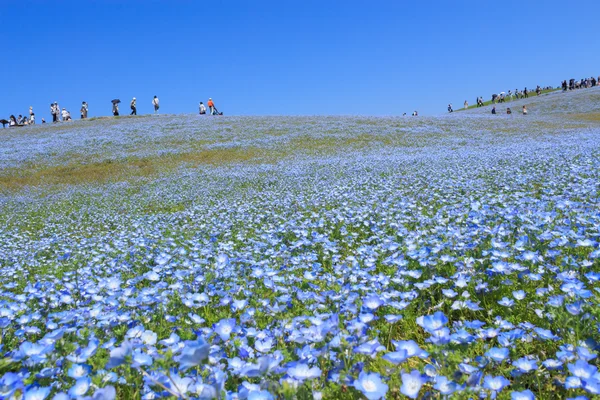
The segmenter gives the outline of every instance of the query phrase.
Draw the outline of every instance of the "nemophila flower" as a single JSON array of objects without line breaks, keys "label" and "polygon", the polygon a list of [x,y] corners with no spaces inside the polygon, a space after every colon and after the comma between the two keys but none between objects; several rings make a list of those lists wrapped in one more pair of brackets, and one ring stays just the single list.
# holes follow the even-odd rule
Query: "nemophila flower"
[{"label": "nemophila flower", "polygon": [[387,322],[390,323],[394,323],[401,320],[403,318],[402,315],[385,315],[384,317]]},{"label": "nemophila flower", "polygon": [[69,389],[68,394],[72,397],[79,397],[85,395],[89,389],[91,384],[91,379],[88,377],[84,377],[77,379],[74,385]]},{"label": "nemophila flower", "polygon": [[152,357],[138,349],[137,349],[133,351],[132,358],[132,362],[133,360],[132,366],[135,368],[142,366],[148,366],[152,365],[153,361]]},{"label": "nemophila flower", "polygon": [[580,378],[574,376],[570,376],[565,379],[565,381],[564,385],[566,389],[577,389],[581,387],[582,386],[582,382]]},{"label": "nemophila flower", "polygon": [[131,355],[132,349],[131,345],[127,342],[123,342],[120,346],[115,348],[110,351],[110,357],[105,367],[107,369],[111,369],[120,365],[124,363],[126,357]]},{"label": "nemophila flower", "polygon": [[370,310],[375,310],[384,304],[383,300],[378,296],[373,294],[374,295],[370,295],[363,299],[363,307],[364,307]]},{"label": "nemophila flower", "polygon": [[147,330],[142,333],[141,337],[140,337],[143,343],[147,345],[155,345],[157,341],[157,334],[149,330]]},{"label": "nemophila flower", "polygon": [[525,373],[533,372],[531,371],[537,370],[538,367],[536,361],[523,357],[512,362],[513,366],[520,372]]},{"label": "nemophila flower", "polygon": [[250,391],[248,394],[247,400],[273,400],[275,399],[272,394],[267,391],[263,390],[257,390],[255,391]]},{"label": "nemophila flower", "polygon": [[571,374],[576,377],[585,380],[592,378],[598,372],[598,368],[590,364],[586,361],[582,360],[578,360],[574,363],[566,365],[568,369]]},{"label": "nemophila flower", "polygon": [[600,380],[598,379],[588,379],[583,381],[583,388],[585,391],[594,395],[600,395]]},{"label": "nemophila flower", "polygon": [[580,315],[583,310],[583,302],[579,301],[576,302],[568,304],[566,304],[565,307],[567,311],[568,312],[573,315]]},{"label": "nemophila flower", "polygon": [[406,351],[407,357],[411,357],[416,356],[420,358],[426,358],[430,355],[427,352],[420,348],[416,342],[412,340],[408,340],[406,341],[392,341],[395,347],[398,352]]},{"label": "nemophila flower", "polygon": [[213,329],[216,334],[224,341],[229,340],[231,334],[237,326],[236,321],[233,317],[229,319],[221,319],[218,323],[214,325]]},{"label": "nemophila flower", "polygon": [[509,349],[507,348],[491,348],[484,354],[488,357],[494,361],[498,362],[502,362],[503,361],[508,357],[509,353]]},{"label": "nemophila flower", "polygon": [[450,330],[447,328],[442,328],[431,332],[431,336],[427,339],[427,341],[432,343],[435,345],[443,345],[449,343],[451,338],[450,334]]},{"label": "nemophila flower", "polygon": [[547,359],[542,362],[543,366],[550,370],[557,369],[561,367],[562,367],[562,363],[560,361],[553,359]]},{"label": "nemophila flower", "polygon": [[68,376],[72,378],[76,379],[87,376],[90,372],[92,368],[88,365],[77,364],[73,364],[69,369],[67,373]]},{"label": "nemophila flower", "polygon": [[192,383],[192,379],[188,377],[183,377],[183,378],[176,374],[171,373],[168,378],[164,380],[164,381],[172,392],[180,397],[185,397],[189,390],[189,388]]},{"label": "nemophila flower", "polygon": [[388,385],[384,383],[381,379],[380,375],[376,373],[367,373],[362,371],[354,382],[354,386],[357,390],[361,391],[366,398],[370,400],[377,400],[385,397],[388,390]]},{"label": "nemophila flower", "polygon": [[116,391],[114,387],[112,386],[107,386],[96,390],[91,398],[91,400],[115,400],[116,396]]},{"label": "nemophila flower", "polygon": [[513,296],[516,300],[522,300],[525,298],[526,294],[524,290],[518,290],[512,292]]},{"label": "nemophila flower", "polygon": [[180,337],[175,333],[171,333],[171,334],[168,339],[164,339],[158,342],[160,344],[164,346],[171,346],[178,343],[180,341]]},{"label": "nemophila flower", "polygon": [[532,391],[528,390],[525,390],[521,391],[513,391],[511,394],[511,400],[535,400],[535,397]]},{"label": "nemophila flower", "polygon": [[538,337],[544,340],[554,340],[558,338],[558,337],[553,334],[552,331],[545,329],[540,328],[536,328],[533,330],[537,333]]},{"label": "nemophila flower", "polygon": [[406,350],[399,350],[399,351],[387,353],[382,358],[385,360],[397,365],[405,361],[408,357]]},{"label": "nemophila flower", "polygon": [[209,351],[211,346],[201,338],[196,339],[198,340],[192,341],[186,341],[179,357],[178,361],[181,369],[186,370],[201,364],[205,360],[208,358]]},{"label": "nemophila flower", "polygon": [[356,353],[365,354],[374,357],[378,352],[385,351],[385,347],[380,344],[376,339],[375,339],[365,342],[354,348],[354,352]]},{"label": "nemophila flower", "polygon": [[417,324],[425,330],[430,333],[442,328],[448,323],[448,318],[442,312],[438,311],[432,315],[422,316],[416,319]]},{"label": "nemophila flower", "polygon": [[502,376],[497,376],[485,375],[483,381],[483,388],[489,390],[494,393],[499,392],[508,385],[511,383],[508,380]]},{"label": "nemophila flower", "polygon": [[273,338],[266,338],[263,340],[257,340],[255,343],[255,347],[257,351],[264,353],[270,351],[274,343]]},{"label": "nemophila flower", "polygon": [[24,400],[45,400],[50,393],[51,389],[51,387],[33,387],[26,390],[23,397]]},{"label": "nemophila flower", "polygon": [[299,381],[303,381],[307,379],[314,379],[320,377],[322,371],[317,367],[310,367],[306,364],[302,363],[297,363],[295,366],[288,368],[287,373],[290,377]]},{"label": "nemophila flower", "polygon": [[514,300],[512,300],[506,297],[504,297],[497,303],[501,305],[501,306],[508,307],[512,307],[514,304]]},{"label": "nemophila flower", "polygon": [[437,376],[433,388],[439,392],[443,395],[446,396],[450,395],[460,389],[458,384],[450,380],[445,376]]},{"label": "nemophila flower", "polygon": [[578,347],[577,348],[577,356],[581,359],[589,362],[597,357],[597,353],[591,351],[586,347],[580,346]]},{"label": "nemophila flower", "polygon": [[415,399],[417,398],[420,390],[424,383],[426,382],[419,371],[414,370],[409,373],[402,373],[401,376],[402,385],[400,389],[401,393],[410,398]]}]

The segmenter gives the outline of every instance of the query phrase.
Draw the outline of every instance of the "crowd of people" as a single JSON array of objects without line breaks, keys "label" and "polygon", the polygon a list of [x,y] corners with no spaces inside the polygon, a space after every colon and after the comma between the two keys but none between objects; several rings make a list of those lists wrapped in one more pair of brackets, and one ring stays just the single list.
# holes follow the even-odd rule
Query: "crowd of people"
[{"label": "crowd of people", "polygon": [[[31,125],[36,123],[33,107],[29,107],[29,117],[20,115],[17,117],[10,115],[9,120],[1,119],[0,122],[3,126],[16,127]],[[71,113],[65,108],[60,108],[58,102],[50,103],[50,111],[53,123],[72,121]],[[209,98],[207,103],[208,109],[210,115],[223,115],[223,113],[218,111],[212,98]],[[88,111],[89,109],[87,101],[83,101],[80,110],[80,119],[88,119]],[[112,112],[113,116],[119,116],[119,106],[120,100],[116,99],[112,101]],[[160,103],[158,96],[154,96],[152,103],[155,115],[159,113]],[[137,115],[137,100],[134,96],[130,103],[131,115]],[[199,102],[199,115],[206,115],[207,109],[203,102]],[[47,123],[43,117],[40,122]]]},{"label": "crowd of people", "polygon": [[599,75],[597,79],[594,77],[587,78],[583,78],[580,80],[570,79],[568,83],[566,79],[562,83],[562,87],[563,91],[573,90],[585,88],[590,88],[600,84],[600,76]]}]

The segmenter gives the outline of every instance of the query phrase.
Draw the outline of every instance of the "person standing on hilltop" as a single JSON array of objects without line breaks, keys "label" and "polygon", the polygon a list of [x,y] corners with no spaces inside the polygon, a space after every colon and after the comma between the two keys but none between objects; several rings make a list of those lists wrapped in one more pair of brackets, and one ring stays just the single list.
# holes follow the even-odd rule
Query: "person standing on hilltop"
[{"label": "person standing on hilltop", "polygon": [[212,99],[213,98],[209,98],[208,102],[207,103],[208,106],[210,111],[210,115],[215,115],[215,108],[214,103]]},{"label": "person standing on hilltop", "polygon": [[137,115],[136,104],[136,99],[134,96],[130,104],[131,110],[132,110],[130,115]]},{"label": "person standing on hilltop", "polygon": [[114,116],[119,116],[119,113],[118,104],[119,103],[115,102],[114,101],[112,111]]},{"label": "person standing on hilltop", "polygon": [[88,114],[88,106],[86,102],[84,101],[83,100],[82,105],[80,110],[81,118],[82,119],[86,119]]},{"label": "person standing on hilltop", "polygon": [[155,114],[158,114],[159,106],[159,100],[157,96],[154,96],[152,103],[153,105]]},{"label": "person standing on hilltop", "polygon": [[469,108],[468,107],[469,105],[467,100],[465,100],[464,104],[464,108],[465,110]]}]

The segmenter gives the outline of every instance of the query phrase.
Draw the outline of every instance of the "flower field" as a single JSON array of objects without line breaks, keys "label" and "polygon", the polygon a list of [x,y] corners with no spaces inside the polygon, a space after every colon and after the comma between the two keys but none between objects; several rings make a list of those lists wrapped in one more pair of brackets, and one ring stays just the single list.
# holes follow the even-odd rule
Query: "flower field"
[{"label": "flower field", "polygon": [[1,130],[0,169],[0,399],[148,399],[169,398],[204,399],[472,399],[591,399],[600,394],[598,359],[600,344],[600,90],[590,89],[575,93],[546,95],[528,104],[530,115],[491,116],[483,109],[435,118],[293,117],[225,117],[171,116],[106,119],[18,130]]}]

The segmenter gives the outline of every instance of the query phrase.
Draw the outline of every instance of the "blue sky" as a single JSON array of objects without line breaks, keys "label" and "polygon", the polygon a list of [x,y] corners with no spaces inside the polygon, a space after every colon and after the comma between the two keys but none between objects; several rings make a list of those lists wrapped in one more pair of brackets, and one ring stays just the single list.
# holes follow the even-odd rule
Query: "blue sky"
[{"label": "blue sky", "polygon": [[82,99],[90,104],[90,116],[110,115],[112,98],[119,98],[127,103],[134,95],[138,100],[138,113],[151,113],[151,97],[158,94],[163,113],[196,113],[198,102],[213,97],[217,106],[228,115],[399,115],[417,110],[422,114],[442,114],[450,101],[458,108],[466,98],[471,104],[478,95],[488,98],[494,92],[527,86],[559,84],[562,79],[600,76],[598,1],[445,1],[300,1],[247,1],[59,0],[0,0],[3,18],[0,26],[2,81],[0,116],[25,113],[32,104],[38,118],[50,119],[49,102],[57,101],[77,116]]}]

